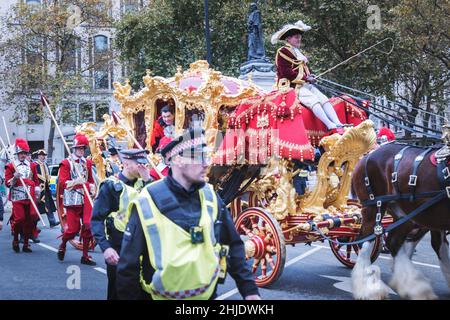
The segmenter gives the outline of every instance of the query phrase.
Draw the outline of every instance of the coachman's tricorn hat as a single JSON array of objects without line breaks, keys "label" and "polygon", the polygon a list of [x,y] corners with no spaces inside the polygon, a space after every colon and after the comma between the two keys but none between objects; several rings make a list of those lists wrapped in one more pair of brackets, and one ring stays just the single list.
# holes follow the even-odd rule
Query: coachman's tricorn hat
[{"label": "coachman's tricorn hat", "polygon": [[302,34],[307,31],[311,30],[311,27],[305,24],[303,21],[299,20],[294,24],[288,24],[284,26],[273,35],[271,39],[271,43],[274,44],[281,40],[285,40],[290,36],[297,34]]}]

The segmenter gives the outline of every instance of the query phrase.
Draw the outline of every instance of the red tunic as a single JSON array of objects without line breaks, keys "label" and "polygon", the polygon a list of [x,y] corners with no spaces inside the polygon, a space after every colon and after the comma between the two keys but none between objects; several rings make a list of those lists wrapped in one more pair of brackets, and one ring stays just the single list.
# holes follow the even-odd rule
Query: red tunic
[{"label": "red tunic", "polygon": [[157,143],[159,143],[159,140],[164,137],[164,128],[160,123],[161,120],[162,122],[162,118],[160,116],[157,121],[156,119],[154,122],[153,129],[151,137],[151,144],[152,148],[156,148],[157,147]]},{"label": "red tunic", "polygon": [[[30,191],[31,195],[34,197],[35,192],[34,188],[35,186],[39,186],[39,181],[36,166],[38,166],[34,163],[30,163],[30,167],[32,174],[32,179],[24,178],[23,179],[26,185],[27,185],[31,186]],[[12,163],[8,163],[5,167],[5,183],[7,187],[11,187],[11,182],[13,178],[13,176],[16,171],[13,164]],[[13,201],[16,202],[27,204],[29,203],[29,202],[28,198],[27,200],[23,200]],[[15,186],[21,186],[22,184],[20,180],[21,179],[18,179],[15,184]],[[10,192],[8,199],[11,200],[11,194]]]},{"label": "red tunic", "polygon": [[[61,161],[59,170],[58,185],[57,187],[60,195],[63,195],[65,187],[67,189],[67,181],[72,180],[70,171],[71,169],[70,164],[67,158]],[[90,191],[89,184],[95,184],[93,177],[92,172],[92,161],[87,158],[86,163],[88,173],[88,177],[86,185],[87,189]],[[91,207],[87,199],[87,195],[85,193],[84,197],[85,199],[84,203],[88,206],[84,206],[86,211],[91,211]],[[72,189],[81,189],[84,187],[81,185],[77,185]],[[80,162],[77,159],[76,162]],[[58,199],[59,201],[62,199]]]},{"label": "red tunic", "polygon": [[275,58],[277,69],[277,73],[278,81],[282,79],[286,79],[290,81],[290,86],[295,87],[304,83],[309,75],[311,74],[309,69],[304,61],[298,60],[291,46],[287,45],[278,50]]},{"label": "red tunic", "polygon": [[[58,181],[58,188],[62,188],[59,190],[63,191],[67,186],[66,184],[68,180],[72,180],[70,170],[71,169],[70,164],[68,159],[63,159],[60,165]],[[86,163],[88,174],[87,184],[93,184],[95,183],[92,174],[92,162],[90,159],[86,159]],[[74,189],[83,189],[82,185],[78,185],[73,188]],[[79,163],[79,160],[74,161],[78,163]],[[87,185],[87,186],[89,190],[89,186]]]}]

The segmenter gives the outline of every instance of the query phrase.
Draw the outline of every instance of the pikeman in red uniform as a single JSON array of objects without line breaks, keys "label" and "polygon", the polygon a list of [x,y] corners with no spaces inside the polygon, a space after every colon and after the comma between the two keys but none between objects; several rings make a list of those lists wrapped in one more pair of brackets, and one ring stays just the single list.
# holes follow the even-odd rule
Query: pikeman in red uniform
[{"label": "pikeman in red uniform", "polygon": [[[20,252],[19,243],[19,234],[23,235],[23,252],[33,252],[30,248],[29,242],[34,226],[34,222],[39,218],[31,203],[25,188],[28,188],[30,194],[34,201],[39,196],[40,190],[38,176],[36,168],[36,164],[31,162],[27,159],[30,149],[26,140],[22,139],[16,139],[16,151],[17,159],[12,159],[13,162],[6,164],[5,169],[5,178],[6,186],[10,188],[9,199],[12,203],[12,229],[14,237],[12,247],[15,252]],[[19,179],[22,178],[23,182]]]},{"label": "pikeman in red uniform", "polygon": [[[81,258],[81,263],[89,265],[97,265],[88,254],[88,250],[93,237],[90,226],[92,209],[88,196],[85,192],[83,185],[86,185],[87,189],[91,195],[95,195],[95,186],[92,171],[92,161],[85,158],[85,152],[89,144],[88,138],[81,134],[77,134],[74,139],[72,147],[72,154],[61,162],[59,171],[58,188],[59,192],[63,197],[63,205],[66,210],[66,228],[62,236],[62,241],[57,254],[59,260],[63,262],[66,250],[66,243],[70,240],[74,239],[81,229],[81,235],[83,246],[83,254]],[[75,165],[76,165],[81,176],[78,175]]]}]

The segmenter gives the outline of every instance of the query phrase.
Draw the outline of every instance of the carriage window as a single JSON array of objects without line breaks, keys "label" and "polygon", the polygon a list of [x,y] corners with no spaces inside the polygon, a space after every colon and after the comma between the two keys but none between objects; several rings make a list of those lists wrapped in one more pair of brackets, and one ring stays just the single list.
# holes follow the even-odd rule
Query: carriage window
[{"label": "carriage window", "polygon": [[217,119],[218,125],[218,129],[224,131],[228,128],[228,121],[233,112],[235,111],[236,107],[221,106],[220,110],[219,108],[219,113]]},{"label": "carriage window", "polygon": [[140,111],[134,114],[135,130],[135,136],[137,140],[141,145],[144,149],[146,146],[146,141],[147,135],[145,121],[145,111]]},{"label": "carriage window", "polygon": [[183,128],[202,128],[205,117],[204,112],[198,109],[187,109],[186,112],[185,118],[185,122]]}]

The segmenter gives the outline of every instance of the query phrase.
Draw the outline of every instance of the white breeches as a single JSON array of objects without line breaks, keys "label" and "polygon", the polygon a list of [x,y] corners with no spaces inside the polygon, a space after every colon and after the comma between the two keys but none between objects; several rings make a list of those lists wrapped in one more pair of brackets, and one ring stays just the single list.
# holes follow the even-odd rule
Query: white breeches
[{"label": "white breeches", "polygon": [[306,83],[300,87],[298,97],[301,103],[305,106],[311,109],[314,105],[318,104],[322,105],[328,102],[329,99],[313,85],[309,83]]},{"label": "white breeches", "polygon": [[322,93],[313,85],[308,82],[300,87],[298,97],[301,103],[307,107],[313,112],[315,116],[321,120],[329,130],[333,129],[337,127],[337,125],[342,125],[333,107],[326,96]]}]

